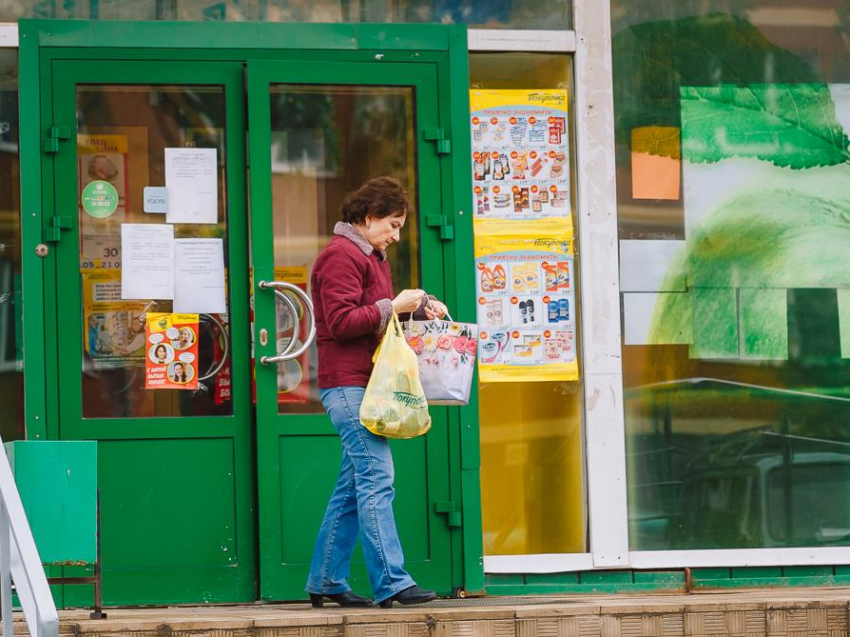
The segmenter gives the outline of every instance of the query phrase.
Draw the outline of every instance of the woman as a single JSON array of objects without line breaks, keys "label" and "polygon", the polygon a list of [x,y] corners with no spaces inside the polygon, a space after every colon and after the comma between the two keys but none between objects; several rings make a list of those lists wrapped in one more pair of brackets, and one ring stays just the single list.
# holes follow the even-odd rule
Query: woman
[{"label": "woman", "polygon": [[[406,191],[396,179],[383,177],[371,180],[346,197],[341,209],[343,222],[337,223],[331,243],[319,254],[311,279],[317,333],[318,379],[321,400],[342,440],[343,454],[341,471],[317,538],[306,589],[314,607],[321,607],[325,597],[342,606],[372,606],[372,601],[352,593],[348,581],[351,557],[359,533],[375,603],[391,608],[393,601],[408,605],[434,600],[436,593],[418,587],[403,567],[404,560],[393,514],[393,463],[387,439],[370,433],[359,422],[359,410],[372,369],[372,357],[393,313],[412,313],[426,304],[424,291],[406,289],[395,297],[385,250],[398,240],[411,208]],[[434,299],[423,312],[430,319],[444,317],[447,308]]]},{"label": "woman", "polygon": [[194,334],[192,330],[188,327],[183,326],[180,330],[179,335],[179,340],[176,349],[181,350],[181,351],[187,349],[193,345],[194,341]]},{"label": "woman", "polygon": [[154,353],[154,362],[161,365],[169,362],[169,357],[168,348],[164,344],[160,344],[155,347]]},{"label": "woman", "polygon": [[172,369],[172,382],[180,384],[184,384],[188,382],[187,375],[183,363],[179,362],[174,362]]}]

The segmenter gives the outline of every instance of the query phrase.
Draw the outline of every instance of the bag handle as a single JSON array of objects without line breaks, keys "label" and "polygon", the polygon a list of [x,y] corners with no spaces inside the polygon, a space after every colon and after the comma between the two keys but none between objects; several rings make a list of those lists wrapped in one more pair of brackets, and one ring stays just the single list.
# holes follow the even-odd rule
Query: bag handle
[{"label": "bag handle", "polygon": [[[453,323],[454,321],[447,309],[447,311],[444,319],[435,318],[431,320],[441,322]],[[431,296],[426,293],[425,307],[431,307]],[[415,312],[411,312],[407,324],[409,330],[414,320],[413,316]],[[433,310],[433,307],[430,308]]]}]

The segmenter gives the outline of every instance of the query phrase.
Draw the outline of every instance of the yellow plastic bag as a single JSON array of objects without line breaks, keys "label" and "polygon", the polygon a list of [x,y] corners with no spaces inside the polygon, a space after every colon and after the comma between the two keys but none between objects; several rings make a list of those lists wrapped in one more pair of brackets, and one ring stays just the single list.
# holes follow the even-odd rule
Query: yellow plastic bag
[{"label": "yellow plastic bag", "polygon": [[406,341],[398,317],[394,314],[383,339],[373,359],[375,365],[366,389],[360,412],[361,423],[372,433],[389,438],[406,439],[422,435],[430,429],[431,421],[425,396],[419,377],[418,359]]}]

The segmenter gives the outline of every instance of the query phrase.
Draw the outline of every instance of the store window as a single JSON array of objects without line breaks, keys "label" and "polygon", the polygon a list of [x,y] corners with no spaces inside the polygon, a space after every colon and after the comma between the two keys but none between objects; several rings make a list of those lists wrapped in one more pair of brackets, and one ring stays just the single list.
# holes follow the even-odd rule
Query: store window
[{"label": "store window", "polygon": [[0,5],[0,21],[12,21],[22,18],[53,18],[123,20],[257,21],[266,22],[343,22],[437,23],[441,24],[464,23],[483,28],[564,29],[569,28],[572,13],[570,0],[164,0],[142,0],[102,2],[98,0],[79,1],[37,0],[10,0]]},{"label": "store window", "polygon": [[[578,251],[572,238],[561,254],[536,263],[532,259],[554,239],[573,236],[575,209],[572,110],[571,59],[567,55],[518,53],[471,54],[470,59],[474,165],[474,202],[476,209],[476,245],[481,359],[479,393],[481,448],[481,473],[484,552],[487,556],[553,553],[582,553],[586,551],[582,437],[582,387],[579,375],[579,311],[575,286]],[[555,274],[554,264],[570,269],[563,279]],[[490,222],[496,225],[497,239],[487,236]],[[563,132],[558,129],[561,111],[565,113]],[[553,380],[539,382],[554,368]],[[516,375],[508,382],[500,374]],[[490,366],[491,358],[502,365]],[[566,222],[568,230],[557,225]]]},{"label": "store window", "polygon": [[21,281],[20,222],[21,214],[20,203],[18,141],[18,57],[16,49],[0,49],[0,435],[5,441],[24,438],[23,397],[23,376],[21,362],[20,303]]},{"label": "store window", "polygon": [[[632,550],[816,546],[850,545],[850,511],[840,496],[850,490],[850,271],[845,264],[850,245],[850,19],[844,0],[703,0],[699,2],[614,0],[612,4],[617,171],[630,532]],[[817,505],[823,494],[836,494],[828,506]]]}]

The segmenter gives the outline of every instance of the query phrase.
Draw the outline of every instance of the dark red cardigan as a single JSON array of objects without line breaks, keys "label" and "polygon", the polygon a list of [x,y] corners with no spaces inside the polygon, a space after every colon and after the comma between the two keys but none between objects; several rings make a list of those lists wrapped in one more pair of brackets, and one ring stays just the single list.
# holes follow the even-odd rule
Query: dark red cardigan
[{"label": "dark red cardigan", "polygon": [[364,239],[352,234],[358,232],[349,226],[338,224],[334,237],[318,256],[311,277],[311,290],[316,316],[316,338],[318,353],[318,387],[322,389],[341,386],[366,386],[373,368],[372,357],[383,335],[383,330],[392,312],[391,300],[394,296],[390,268],[383,253],[370,248]]}]

